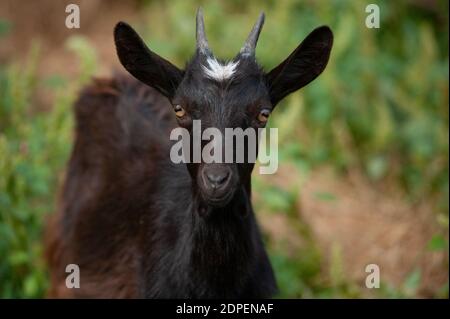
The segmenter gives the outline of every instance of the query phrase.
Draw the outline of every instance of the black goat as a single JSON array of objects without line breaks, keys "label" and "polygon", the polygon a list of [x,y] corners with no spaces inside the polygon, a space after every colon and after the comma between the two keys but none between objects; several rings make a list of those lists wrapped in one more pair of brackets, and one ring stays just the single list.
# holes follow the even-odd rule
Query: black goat
[{"label": "black goat", "polygon": [[[229,63],[216,60],[208,46],[201,9],[197,14],[197,51],[183,71],[148,49],[136,32],[124,22],[117,23],[114,34],[117,51],[121,63],[138,81],[125,77],[97,81],[83,91],[75,107],[76,119],[76,141],[69,164],[58,213],[48,226],[47,256],[52,278],[50,297],[212,298],[270,298],[276,291],[276,283],[271,266],[262,242],[251,203],[251,173],[255,163],[208,163],[204,162],[174,163],[169,155],[172,144],[168,136],[173,128],[181,127],[192,133],[193,120],[202,120],[202,129],[216,127],[221,133],[226,128],[264,128],[270,113],[280,100],[314,80],[325,69],[332,45],[332,31],[327,27],[317,28],[277,67],[266,74],[255,60],[255,47],[265,17],[262,13],[239,54]],[[81,271],[80,289],[70,289],[65,286],[66,264],[77,264]]]}]

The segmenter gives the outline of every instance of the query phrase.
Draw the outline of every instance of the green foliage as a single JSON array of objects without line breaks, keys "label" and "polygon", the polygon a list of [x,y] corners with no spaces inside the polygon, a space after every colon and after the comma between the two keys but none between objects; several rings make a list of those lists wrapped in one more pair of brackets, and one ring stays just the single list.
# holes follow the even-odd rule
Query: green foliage
[{"label": "green foliage", "polygon": [[75,95],[75,90],[92,76],[90,63],[95,62],[94,55],[88,52],[86,41],[81,38],[75,41],[69,40],[70,48],[82,58],[83,65],[90,66],[83,69],[73,86],[68,86],[66,81],[57,76],[42,82],[54,90],[54,102],[50,111],[40,111],[32,103],[36,98],[37,90],[45,90],[45,86],[41,86],[36,73],[36,69],[39,58],[39,49],[36,44],[31,51],[24,66],[16,64],[0,68],[0,226],[0,256],[3,256],[0,265],[0,297],[43,297],[48,281],[42,256],[43,250],[42,242],[45,216],[53,211],[57,186],[61,179],[64,165],[67,160],[71,146],[73,123],[71,108]]},{"label": "green foliage", "polygon": [[446,240],[446,238],[440,234],[438,234],[434,236],[433,237],[429,242],[427,248],[432,251],[442,251],[446,249],[448,250],[448,240]]},{"label": "green foliage", "polygon": [[[359,1],[313,1],[273,0],[264,2],[231,0],[203,3],[209,41],[214,52],[222,58],[231,58],[238,52],[260,10],[266,12],[266,22],[258,44],[257,57],[267,71],[283,60],[309,32],[320,24],[328,24],[334,32],[335,39],[330,62],[324,74],[302,91],[294,94],[279,105],[269,124],[279,129],[280,163],[289,162],[303,173],[318,165],[330,165],[341,171],[361,170],[375,183],[395,183],[407,193],[412,201],[433,201],[438,222],[442,225],[442,234],[436,234],[426,248],[433,251],[448,249],[448,220],[448,1],[439,2],[441,18],[429,15],[405,1],[378,1],[381,11],[381,29],[367,29],[364,25],[366,3]],[[0,66],[0,257],[0,297],[42,297],[48,281],[42,257],[42,241],[44,216],[54,210],[55,195],[71,148],[73,121],[70,110],[77,91],[94,74],[97,63],[94,49],[84,38],[74,37],[67,40],[67,49],[74,51],[80,58],[80,75],[69,79],[57,74],[43,79],[38,77],[39,51],[37,45],[29,52],[27,61],[23,66],[17,62]],[[273,247],[274,238],[265,237],[280,285],[280,297],[353,297],[361,295],[343,276],[340,247],[333,247],[329,274],[322,276],[323,261],[311,235],[299,216],[298,187],[280,189],[256,177],[255,189],[264,201],[264,206],[255,204],[266,213],[283,213],[306,244],[293,254]],[[182,66],[194,51],[195,39],[194,15],[199,1],[174,0],[169,2],[157,1],[140,1],[144,21],[137,28],[146,38],[154,51]],[[421,271],[416,269],[400,288],[382,284],[379,296],[390,297],[414,296],[421,279]],[[43,107],[37,103],[37,92],[42,90],[52,93],[53,105]],[[316,193],[316,200],[334,202],[337,196],[330,193]],[[0,20],[0,38],[13,27],[8,21]],[[448,284],[436,296],[448,296]]]},{"label": "green foliage", "polygon": [[4,35],[8,34],[11,28],[11,24],[8,21],[0,19],[0,37]]}]

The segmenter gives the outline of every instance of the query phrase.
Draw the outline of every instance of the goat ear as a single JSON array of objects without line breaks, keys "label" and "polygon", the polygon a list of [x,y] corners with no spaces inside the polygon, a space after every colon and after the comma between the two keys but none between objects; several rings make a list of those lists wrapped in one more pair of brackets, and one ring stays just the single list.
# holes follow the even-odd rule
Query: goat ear
[{"label": "goat ear", "polygon": [[181,81],[183,75],[183,71],[179,69],[168,61],[151,51],[146,45],[134,29],[126,23],[119,21],[114,30],[114,36],[117,54],[121,63],[129,73],[142,82],[156,89],[161,93],[170,99],[173,98],[176,89]]},{"label": "goat ear", "polygon": [[267,82],[269,86],[269,91],[271,102],[274,106],[287,95],[303,87],[315,79],[325,68],[328,62],[333,41],[333,34],[329,27],[323,26],[312,31],[304,40],[289,56],[289,57],[266,75]]}]

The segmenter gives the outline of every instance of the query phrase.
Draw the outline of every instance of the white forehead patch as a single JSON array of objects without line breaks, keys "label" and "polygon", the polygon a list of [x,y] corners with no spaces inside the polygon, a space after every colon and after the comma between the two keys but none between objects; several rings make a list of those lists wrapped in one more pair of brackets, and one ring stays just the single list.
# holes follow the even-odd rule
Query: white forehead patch
[{"label": "white forehead patch", "polygon": [[208,66],[203,65],[203,69],[207,77],[219,81],[223,81],[232,77],[235,72],[237,67],[239,63],[239,61],[233,62],[231,61],[224,65],[223,65],[214,58],[208,58],[207,61]]}]

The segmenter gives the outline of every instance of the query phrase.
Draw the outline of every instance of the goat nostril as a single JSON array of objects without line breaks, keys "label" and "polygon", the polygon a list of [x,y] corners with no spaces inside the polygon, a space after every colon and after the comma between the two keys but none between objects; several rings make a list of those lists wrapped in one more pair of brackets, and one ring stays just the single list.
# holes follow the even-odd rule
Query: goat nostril
[{"label": "goat nostril", "polygon": [[208,180],[213,188],[217,188],[221,186],[227,181],[229,176],[229,172],[215,174],[217,173],[207,173],[206,176]]}]

